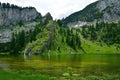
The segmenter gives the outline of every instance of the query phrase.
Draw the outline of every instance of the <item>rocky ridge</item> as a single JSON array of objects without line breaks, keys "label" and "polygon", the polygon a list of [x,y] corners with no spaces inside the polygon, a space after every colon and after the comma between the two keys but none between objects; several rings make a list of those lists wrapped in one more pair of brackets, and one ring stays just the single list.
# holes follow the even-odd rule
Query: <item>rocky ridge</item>
[{"label": "rocky ridge", "polygon": [[27,22],[33,20],[34,20],[39,17],[42,17],[40,13],[38,12],[37,11],[34,7],[22,7],[24,8],[20,7],[19,7],[15,5],[10,5],[8,2],[7,4],[3,3],[1,4],[0,5],[0,26],[8,26],[17,24],[21,22]]},{"label": "rocky ridge", "polygon": [[98,1],[97,1],[87,6],[87,7],[80,11],[74,13],[69,16],[63,20],[64,23],[68,25],[73,24],[71,23],[76,24],[73,26],[77,25],[79,26],[84,23],[88,24],[88,23],[103,22],[108,22],[120,20],[120,0],[100,0]]}]

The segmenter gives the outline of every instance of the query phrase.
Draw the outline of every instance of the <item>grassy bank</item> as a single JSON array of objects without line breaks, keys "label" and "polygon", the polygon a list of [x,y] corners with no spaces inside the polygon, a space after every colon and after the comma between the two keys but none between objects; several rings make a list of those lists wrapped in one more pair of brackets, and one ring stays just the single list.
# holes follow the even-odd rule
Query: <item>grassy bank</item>
[{"label": "grassy bank", "polygon": [[118,48],[114,45],[109,46],[104,43],[94,42],[87,40],[82,40],[82,45],[81,45],[83,49],[84,49],[86,53],[91,54],[120,54],[120,49],[116,49]]},{"label": "grassy bank", "polygon": [[0,80],[51,80],[49,77],[40,75],[38,74],[39,75],[35,74],[32,74],[32,72],[22,71],[24,72],[19,72],[15,71],[17,72],[12,72],[8,70],[9,71],[0,70]]},{"label": "grassy bank", "polygon": [[27,71],[14,72],[8,71],[0,70],[0,80],[119,80],[120,78],[120,76],[118,75],[111,75],[105,74],[98,76],[91,75],[89,76],[83,76],[76,74],[64,73],[63,76],[55,77],[50,77],[37,74],[33,74],[33,73],[28,71],[26,72]]}]

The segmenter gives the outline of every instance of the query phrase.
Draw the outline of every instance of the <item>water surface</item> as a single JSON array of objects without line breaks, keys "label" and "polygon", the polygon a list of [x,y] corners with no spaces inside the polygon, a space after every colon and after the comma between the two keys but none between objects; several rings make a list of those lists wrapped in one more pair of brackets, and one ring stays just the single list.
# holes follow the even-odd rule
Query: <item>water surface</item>
[{"label": "water surface", "polygon": [[28,70],[45,75],[54,76],[63,76],[67,74],[65,73],[70,73],[72,75],[86,76],[91,75],[102,76],[104,74],[108,74],[112,75],[115,74],[119,75],[120,73],[120,55],[112,54],[106,54],[108,55],[100,54],[82,54],[84,55],[76,54],[71,54],[69,55],[63,55],[45,56],[46,55],[36,56],[28,57],[24,58],[23,56],[16,56],[0,57],[0,69],[3,70]]}]

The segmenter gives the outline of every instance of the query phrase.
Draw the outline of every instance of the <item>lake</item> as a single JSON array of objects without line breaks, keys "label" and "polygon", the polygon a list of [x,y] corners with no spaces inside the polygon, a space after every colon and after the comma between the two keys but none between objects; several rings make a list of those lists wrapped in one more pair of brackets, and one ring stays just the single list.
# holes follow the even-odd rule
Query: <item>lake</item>
[{"label": "lake", "polygon": [[112,75],[116,75],[120,76],[120,55],[116,54],[106,54],[108,55],[102,54],[71,54],[67,55],[68,54],[64,55],[56,55],[52,56],[40,55],[35,56],[35,55],[30,57],[16,56],[1,56],[0,59],[0,69],[3,70],[8,70],[19,71],[24,70],[33,71],[31,72],[36,73],[49,76],[52,77],[76,76],[78,77],[81,76],[89,76],[93,75],[95,76]]}]

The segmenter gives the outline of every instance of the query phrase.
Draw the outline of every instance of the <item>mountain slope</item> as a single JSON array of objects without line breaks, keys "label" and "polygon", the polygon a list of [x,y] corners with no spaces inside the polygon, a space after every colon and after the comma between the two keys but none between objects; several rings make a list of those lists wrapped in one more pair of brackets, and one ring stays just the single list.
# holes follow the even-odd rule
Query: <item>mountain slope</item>
[{"label": "mountain slope", "polygon": [[11,4],[11,5],[8,3],[0,3],[0,43],[6,43],[11,41],[11,37],[13,32],[20,31],[24,29],[25,31],[29,30],[34,29],[36,25],[40,22],[48,22],[46,21],[52,19],[52,17],[50,13],[49,13],[44,16],[43,16],[38,12],[37,11],[34,7],[21,7]]},{"label": "mountain slope", "polygon": [[64,24],[67,24],[75,22],[104,22],[102,21],[106,22],[118,20],[120,20],[120,7],[119,3],[120,5],[120,0],[100,0],[98,1],[97,1],[89,5],[85,8],[82,10],[72,14],[63,20]]}]

